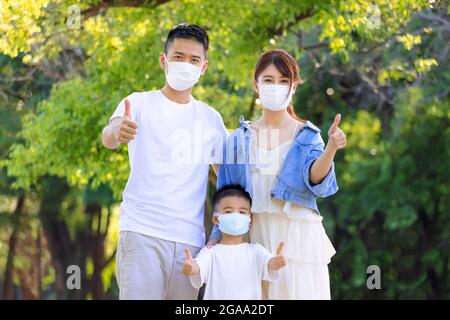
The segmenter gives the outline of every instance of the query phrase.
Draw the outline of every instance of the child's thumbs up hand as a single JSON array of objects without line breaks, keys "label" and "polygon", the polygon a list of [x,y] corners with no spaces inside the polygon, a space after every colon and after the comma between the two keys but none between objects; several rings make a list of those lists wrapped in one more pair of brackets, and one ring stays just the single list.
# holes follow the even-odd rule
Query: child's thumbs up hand
[{"label": "child's thumbs up hand", "polygon": [[286,259],[283,254],[284,246],[285,245],[284,241],[281,241],[277,249],[276,254],[269,262],[269,268],[272,269],[277,270],[287,265]]},{"label": "child's thumbs up hand", "polygon": [[194,274],[193,273],[194,268],[193,261],[193,260],[189,249],[185,247],[184,251],[186,258],[184,263],[182,269],[183,274],[188,275]]}]

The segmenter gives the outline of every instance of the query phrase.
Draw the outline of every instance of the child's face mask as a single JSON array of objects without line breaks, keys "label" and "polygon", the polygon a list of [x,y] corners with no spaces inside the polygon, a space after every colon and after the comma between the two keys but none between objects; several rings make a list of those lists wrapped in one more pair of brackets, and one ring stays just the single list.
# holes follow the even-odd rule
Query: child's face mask
[{"label": "child's face mask", "polygon": [[242,214],[238,212],[228,213],[224,214],[217,212],[213,213],[218,216],[218,222],[219,230],[224,233],[235,236],[241,235],[247,233],[249,229],[250,220],[250,216],[246,214]]}]

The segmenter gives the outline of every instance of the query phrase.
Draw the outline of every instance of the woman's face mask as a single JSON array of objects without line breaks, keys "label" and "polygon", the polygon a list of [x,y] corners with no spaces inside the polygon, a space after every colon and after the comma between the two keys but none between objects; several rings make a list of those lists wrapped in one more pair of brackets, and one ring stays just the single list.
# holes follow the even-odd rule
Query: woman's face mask
[{"label": "woman's face mask", "polygon": [[259,93],[259,98],[264,108],[274,111],[280,111],[287,108],[292,98],[293,92],[292,88],[288,85],[282,84],[266,84],[258,83]]},{"label": "woman's face mask", "polygon": [[247,233],[249,229],[250,220],[250,216],[246,214],[242,214],[238,212],[228,213],[224,214],[216,212],[217,213],[213,213],[218,216],[218,222],[219,230],[224,233],[235,236],[241,235]]},{"label": "woman's face mask", "polygon": [[201,75],[202,66],[197,66],[192,64],[188,62],[176,62],[168,61],[166,55],[164,55],[167,66],[166,79],[171,88],[178,91],[183,91],[188,89],[194,86],[198,81]]}]

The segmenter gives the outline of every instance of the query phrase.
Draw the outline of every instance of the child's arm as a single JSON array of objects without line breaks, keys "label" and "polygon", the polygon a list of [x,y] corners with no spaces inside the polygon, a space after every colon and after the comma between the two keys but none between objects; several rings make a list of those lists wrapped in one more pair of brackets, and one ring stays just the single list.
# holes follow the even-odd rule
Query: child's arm
[{"label": "child's arm", "polygon": [[285,242],[281,241],[277,249],[277,254],[269,260],[268,264],[268,268],[272,270],[278,270],[283,267],[287,265],[286,260],[283,254],[284,244],[284,243]]},{"label": "child's arm", "polygon": [[190,251],[188,248],[185,248],[184,250],[186,257],[186,259],[182,268],[183,275],[184,274],[189,276],[190,275],[198,274],[200,271],[200,269],[198,265],[195,261],[193,261]]}]

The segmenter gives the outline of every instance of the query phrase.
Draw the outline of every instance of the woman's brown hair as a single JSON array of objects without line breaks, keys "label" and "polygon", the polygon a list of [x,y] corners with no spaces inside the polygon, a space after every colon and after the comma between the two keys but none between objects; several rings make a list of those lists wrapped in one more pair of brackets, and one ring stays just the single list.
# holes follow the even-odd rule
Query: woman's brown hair
[{"label": "woman's brown hair", "polygon": [[[273,64],[283,76],[288,78],[291,86],[295,83],[299,81],[299,69],[298,65],[296,61],[289,53],[284,50],[280,49],[272,49],[263,53],[259,58],[256,64],[254,74],[254,79],[257,83],[259,75],[270,65]],[[295,114],[294,108],[291,101],[287,109],[288,114],[293,118],[301,122],[305,122]]]}]

